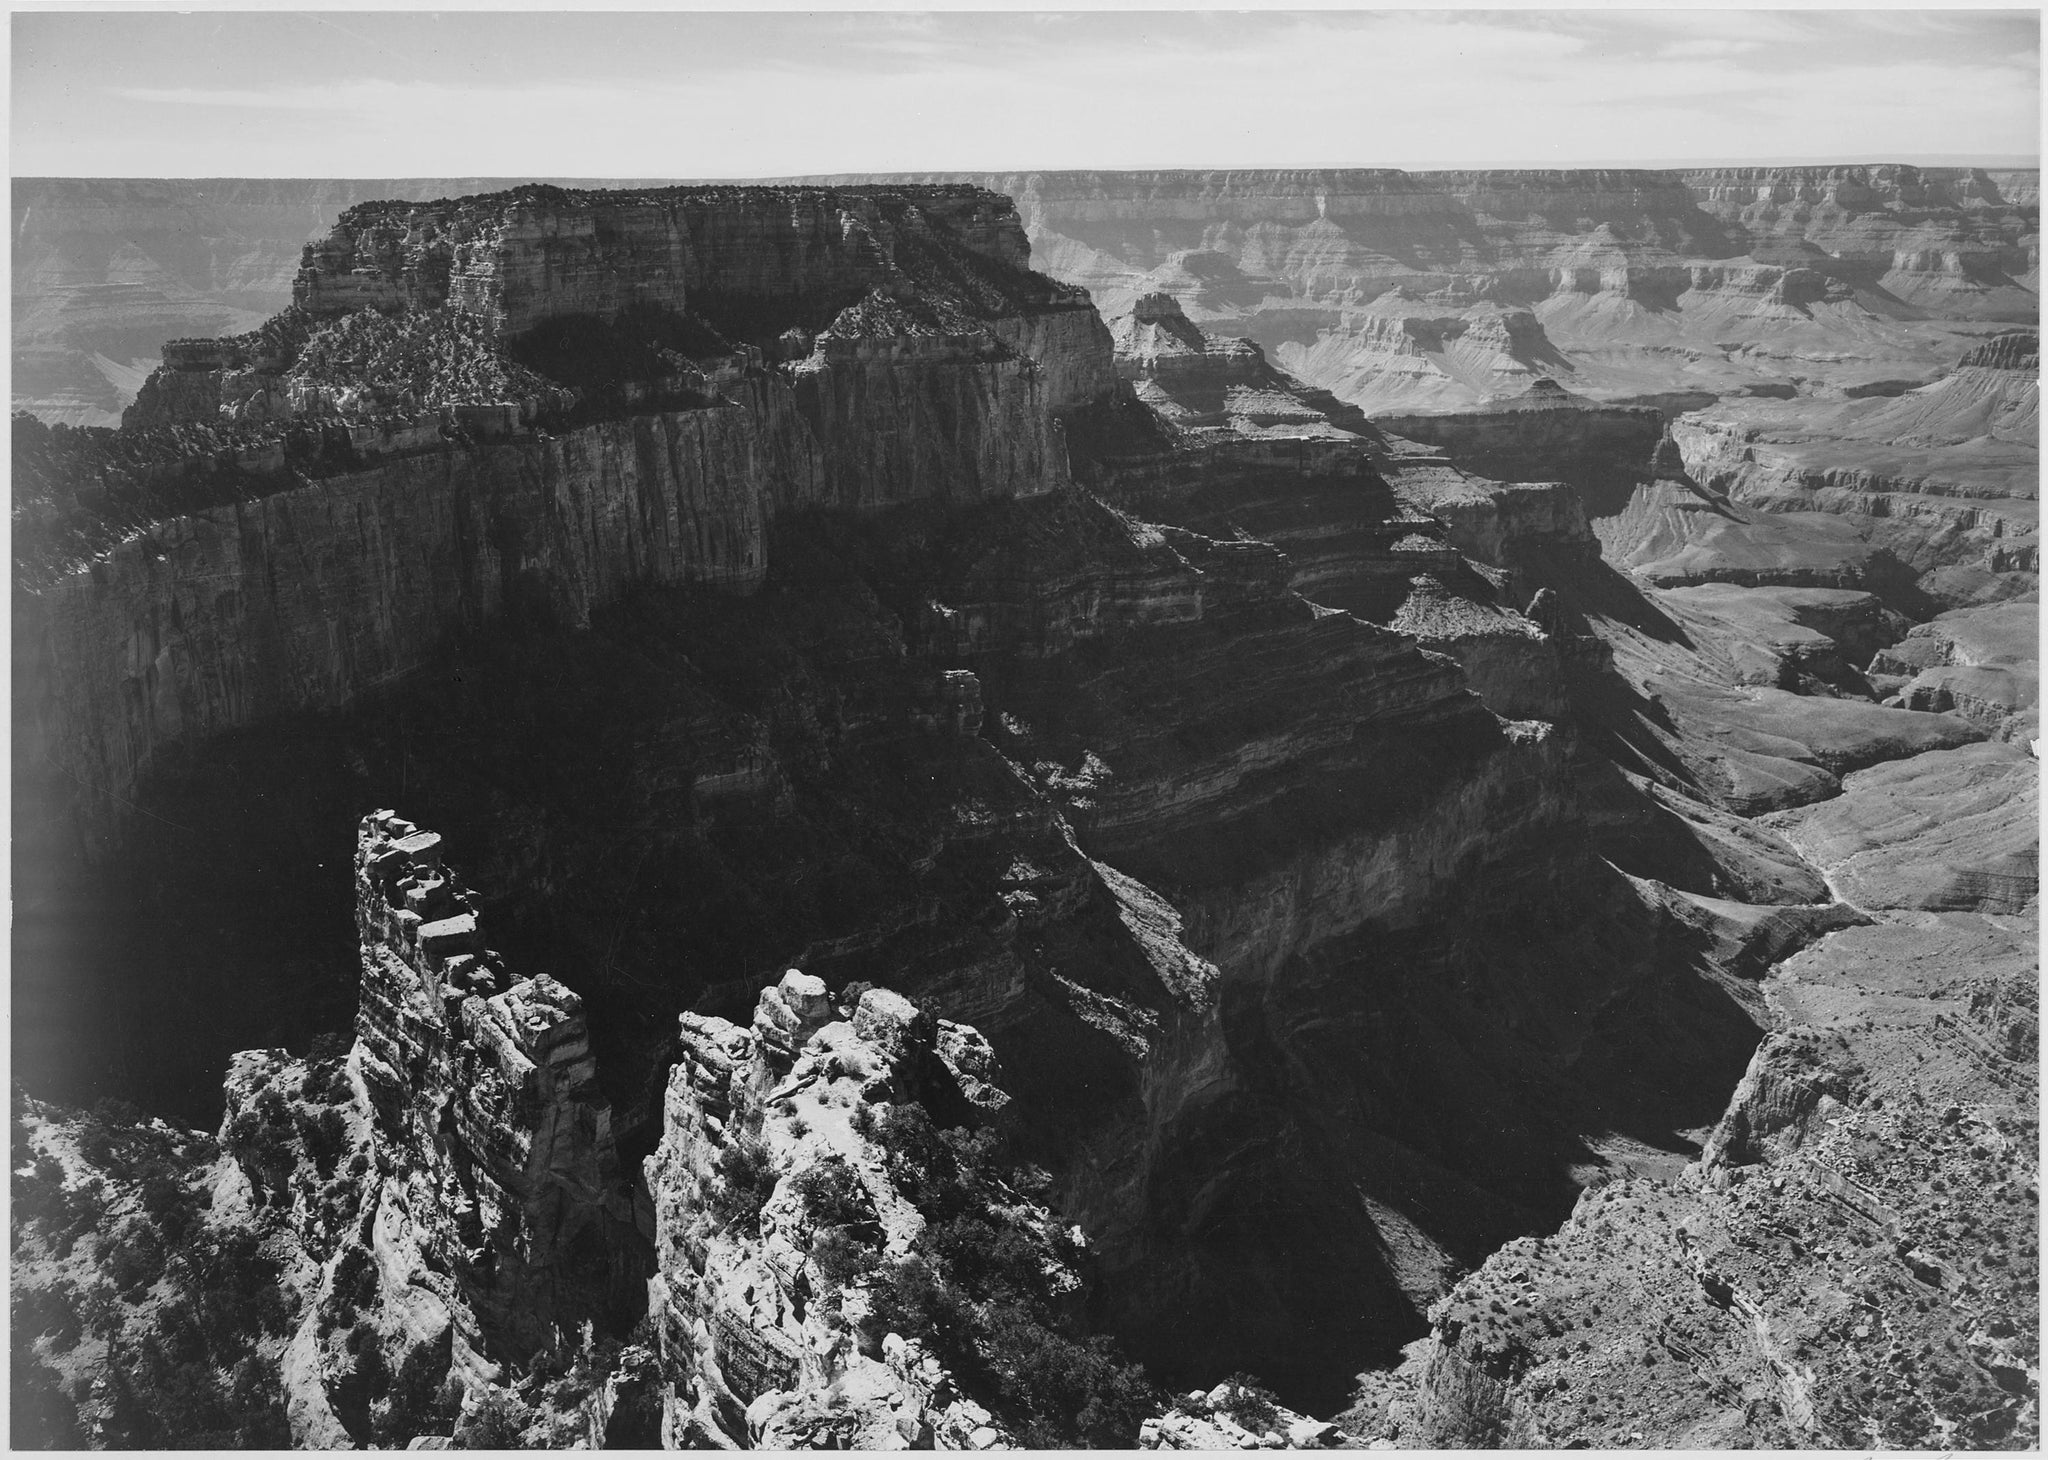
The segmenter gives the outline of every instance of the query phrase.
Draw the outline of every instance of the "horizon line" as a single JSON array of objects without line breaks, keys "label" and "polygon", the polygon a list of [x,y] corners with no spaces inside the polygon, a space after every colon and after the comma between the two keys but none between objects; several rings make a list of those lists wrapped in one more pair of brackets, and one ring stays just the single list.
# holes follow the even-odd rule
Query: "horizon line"
[{"label": "horizon line", "polygon": [[677,185],[747,182],[770,184],[876,177],[962,177],[993,174],[1130,173],[1392,172],[1396,173],[1666,171],[1722,169],[1857,167],[1975,168],[1979,170],[2040,171],[2040,154],[1983,154],[1967,158],[1956,154],[1874,154],[1865,156],[1665,159],[1650,161],[1599,160],[1566,162],[1525,160],[1388,164],[1354,163],[1291,163],[1256,165],[989,165],[969,168],[893,167],[822,172],[645,175],[605,174],[569,175],[451,168],[408,174],[363,172],[145,174],[127,172],[10,173],[10,182],[77,181],[144,182],[270,181],[409,182],[459,178],[480,181],[588,182]]}]

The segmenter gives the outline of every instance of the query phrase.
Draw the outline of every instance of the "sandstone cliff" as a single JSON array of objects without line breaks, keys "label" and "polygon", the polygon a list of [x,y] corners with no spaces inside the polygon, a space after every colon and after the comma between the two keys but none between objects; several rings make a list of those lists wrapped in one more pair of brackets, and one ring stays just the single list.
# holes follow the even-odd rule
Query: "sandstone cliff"
[{"label": "sandstone cliff", "polygon": [[[263,337],[179,353],[145,397],[137,432],[109,439],[24,426],[17,459],[30,467],[17,514],[16,663],[52,669],[18,680],[16,725],[30,759],[95,790],[76,829],[91,844],[107,837],[157,750],[292,710],[331,707],[415,669],[463,634],[532,610],[576,624],[634,583],[712,582],[749,590],[762,578],[767,528],[779,511],[1030,495],[1062,480],[1065,459],[1050,415],[1114,389],[1101,322],[1072,292],[1022,268],[1026,247],[1007,201],[956,187],[910,195],[678,190],[623,199],[536,188],[445,207],[366,204],[308,253],[297,285],[306,305]],[[472,348],[518,372],[507,348],[571,376],[501,404],[466,404],[462,383],[435,374],[395,399],[378,383],[376,359],[323,343],[364,317],[355,307],[483,326]],[[602,331],[636,309],[674,317],[688,301],[743,335],[799,331],[795,360],[772,368],[752,345],[692,365],[674,350],[642,346],[671,382],[653,391],[575,385],[580,358],[547,327]],[[383,413],[344,427],[324,386],[344,366],[365,370]],[[292,385],[268,425],[236,425],[254,378]],[[643,394],[672,407],[583,425],[572,402],[594,392],[616,416]],[[601,281],[646,277],[666,282],[606,295]],[[773,277],[748,274],[764,258],[784,260]],[[213,382],[210,392],[170,386],[188,376]]]},{"label": "sandstone cliff", "polygon": [[1011,1110],[992,1051],[976,1030],[933,1018],[891,991],[870,988],[836,1009],[822,982],[793,970],[762,995],[751,1028],[685,1014],[658,1149],[648,1162],[660,1265],[650,1284],[661,1354],[672,1370],[663,1436],[676,1447],[1012,1449],[1015,1445],[1130,1444],[1153,1401],[1139,1372],[1068,1336],[1085,1304],[1086,1242],[1005,1177],[993,1124]]},{"label": "sandstone cliff", "polygon": [[356,850],[357,902],[364,968],[353,1065],[390,1152],[379,1161],[392,1172],[382,1201],[406,1209],[431,1269],[452,1274],[491,1339],[504,1347],[527,1347],[629,1297],[638,1274],[631,1186],[620,1174],[608,1103],[599,1090],[580,998],[549,975],[512,979],[486,948],[473,894],[440,863],[440,837],[384,812],[364,822]]},{"label": "sandstone cliff", "polygon": [[[1485,480],[1443,447],[1403,440],[1160,298],[1114,324],[1022,266],[1017,217],[971,189],[874,188],[475,199],[352,215],[274,335],[191,351],[148,409],[214,415],[105,436],[27,434],[47,542],[148,530],[21,598],[23,740],[101,789],[30,780],[24,822],[119,788],[123,839],[88,872],[51,859],[21,901],[32,936],[91,955],[67,989],[126,999],[125,1050],[151,1051],[150,1020],[189,1020],[190,988],[233,989],[184,1061],[307,1038],[337,1005],[361,1012],[354,1070],[274,1053],[236,1064],[227,1137],[247,1184],[296,1236],[312,1305],[279,1356],[302,1434],[382,1436],[412,1420],[377,1388],[379,1362],[484,1394],[415,1433],[667,1433],[672,1440],[1029,1439],[1054,1420],[991,1375],[1082,1375],[1100,1430],[1130,1443],[1141,1385],[1104,1336],[1189,1398],[1148,1438],[1215,1434],[1218,1379],[1249,1371],[1296,1409],[1334,1410],[1362,1364],[1393,1365],[1446,1293],[1504,1243],[1564,1222],[1590,1182],[1674,1183],[1728,1109],[1772,1017],[1760,980],[1810,944],[1876,916],[1835,902],[1837,846],[1909,837],[1896,786],[1986,733],[1958,716],[1881,707],[1855,677],[1905,625],[1860,589],[1786,590],[1763,606],[1663,596],[1603,564],[1584,500],[1566,482]],[[348,932],[311,875],[329,834],[373,805],[412,804],[476,858],[471,896],[387,813],[365,830],[361,983],[315,961]],[[1518,1396],[1441,1344],[1432,1382],[1505,1434]],[[1956,861],[1954,887],[2025,906],[2026,868]],[[731,274],[786,212],[791,270],[753,288]],[[621,1284],[654,1232],[652,1323],[636,1333]],[[269,606],[244,639],[211,575],[231,578]],[[381,625],[360,651],[313,618],[331,602]],[[1656,487],[1715,500],[1642,431]],[[411,374],[408,342],[448,343],[461,372]],[[1762,1077],[1743,1142],[1797,1102]],[[1663,194],[1622,177],[1599,184],[1647,219]],[[362,1209],[342,1176],[359,1155],[380,1172]],[[1475,180],[1500,207],[1569,199]],[[1593,416],[1546,393],[1510,419]],[[84,928],[96,885],[132,889]],[[1843,821],[1796,820],[1827,797]]]}]

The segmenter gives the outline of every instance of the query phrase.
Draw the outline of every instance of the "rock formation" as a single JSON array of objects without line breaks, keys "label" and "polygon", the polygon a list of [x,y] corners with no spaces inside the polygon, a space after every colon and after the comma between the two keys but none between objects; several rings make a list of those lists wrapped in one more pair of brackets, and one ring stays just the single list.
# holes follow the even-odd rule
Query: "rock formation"
[{"label": "rock formation", "polygon": [[439,835],[381,811],[365,819],[356,850],[357,903],[363,967],[353,1069],[375,1114],[379,1139],[395,1148],[382,1161],[395,1175],[382,1200],[404,1210],[432,1269],[453,1274],[466,1302],[500,1343],[533,1347],[544,1336],[630,1299],[637,1275],[632,1187],[620,1171],[607,1102],[598,1087],[581,999],[547,974],[513,979],[485,945],[475,897],[441,864]]},{"label": "rock formation", "polygon": [[751,1029],[686,1013],[664,1110],[662,1143],[647,1165],[655,1207],[658,1270],[650,1282],[661,1355],[677,1376],[669,1385],[663,1436],[676,1447],[741,1444],[775,1449],[1014,1448],[1020,1429],[1032,1445],[1128,1441],[1150,1398],[1132,1370],[1055,1377],[1054,1358],[1103,1361],[1058,1332],[1085,1299],[1085,1244],[1050,1212],[1010,1184],[992,1158],[996,1120],[1010,1104],[991,1048],[975,1029],[935,1019],[896,993],[871,987],[836,1009],[822,981],[793,970],[762,994]]},{"label": "rock formation", "polygon": [[[1831,578],[1806,554],[1654,579],[1602,560],[1626,531],[1707,560],[1695,516],[1752,530],[1767,517],[1653,409],[1588,402],[1574,377],[1417,440],[1386,430],[1201,315],[1246,295],[1217,261],[1188,254],[1107,326],[1076,289],[1029,271],[1024,214],[973,186],[884,185],[513,193],[353,209],[307,253],[294,306],[244,337],[178,346],[119,433],[18,426],[17,637],[17,823],[38,855],[16,901],[43,1049],[119,1007],[107,1044],[149,1062],[167,1103],[247,1045],[297,1045],[354,1011],[354,1051],[235,1058],[219,1155],[177,1148],[272,1238],[293,1285],[284,1319],[232,1361],[275,1364],[294,1441],[1059,1444],[1617,1438],[1554,1400],[1556,1376],[1635,1404],[1626,1366],[1545,1368],[1491,1286],[1540,1234],[1601,1254],[1588,1188],[1642,1193],[1621,1249],[1657,1267],[1642,1323],[1698,1273],[1657,1245],[1657,1214],[1695,1204],[1687,1241],[1747,1241],[1753,1165],[1824,1186],[1806,1156],[1920,1087],[1853,1001],[1903,997],[1970,1048],[2016,1049],[2032,1026],[2017,977],[1925,987],[1929,949],[2018,945],[2035,907],[2022,694],[1923,675],[2017,669],[1995,568],[1920,518]],[[1579,205],[1667,250],[1709,250],[1721,225],[1658,175],[1464,178],[1459,203],[1542,232]],[[1391,174],[1259,225],[1270,192],[1154,190],[1158,217],[1245,208],[1245,248],[1315,243],[1333,297],[1375,276],[1332,219],[1449,220],[1440,195]],[[1739,1426],[1705,1370],[1672,1370],[1669,1436],[1842,1438],[1844,1405],[1789,1383],[1772,1328]],[[39,1334],[26,1380],[54,1414],[99,1415],[90,1355],[62,1365]],[[322,961],[349,937],[319,864],[356,822],[359,974]],[[1882,994],[1843,983],[1861,938],[1918,943]],[[1483,276],[1513,239],[1440,240],[1443,290]],[[2032,1433],[1968,1382],[1954,1435]],[[1584,1328],[1612,1264],[1537,1319],[1549,1339]],[[2016,1355],[2030,1342],[2004,1288],[1965,1315]],[[377,805],[412,805],[465,854],[473,890],[440,862],[437,839]],[[104,1211],[64,1211],[35,1243],[112,1235]],[[1724,1283],[1761,1307],[1793,1301],[1747,1275]],[[2016,374],[2007,342],[1960,370]],[[1938,585],[1983,613],[1931,618]],[[1923,807],[1969,805],[1940,838]],[[1108,196],[1104,227],[1151,216]]]},{"label": "rock formation", "polygon": [[[1113,389],[1096,318],[1076,293],[1021,268],[1026,246],[1005,201],[960,189],[785,197],[768,190],[673,190],[616,203],[540,188],[447,209],[365,204],[309,252],[296,289],[307,302],[260,336],[172,354],[129,433],[110,442],[23,425],[16,568],[36,589],[17,619],[16,663],[95,663],[95,673],[23,680],[16,718],[29,756],[101,791],[82,833],[101,837],[162,743],[197,740],[283,712],[335,706],[417,667],[452,640],[526,608],[575,624],[640,581],[758,585],[777,513],[939,499],[973,501],[1049,491],[1065,470],[1051,416]],[[523,353],[570,377],[567,387],[524,374],[539,394],[503,403],[467,404],[460,384],[433,377],[401,398],[372,378],[364,388],[383,412],[354,422],[304,372],[334,376],[323,343],[363,315],[319,322],[358,302],[485,328],[478,350]],[[588,351],[561,333],[603,331],[631,310],[653,310],[657,337],[721,351],[696,366],[672,348],[646,346],[661,378],[628,393],[572,384]],[[763,351],[682,321],[684,294],[738,334],[803,333],[801,357],[771,368]],[[648,248],[675,252],[663,297],[591,296],[587,277],[632,277]],[[239,405],[280,377],[290,387],[282,421],[234,429]],[[579,425],[578,405],[617,412],[637,396],[671,407]],[[747,278],[744,259],[785,258],[787,276]],[[587,254],[601,220],[618,256]],[[214,383],[211,393],[168,384],[193,373]],[[316,567],[280,575],[280,554]],[[106,551],[88,572],[78,554]]]}]

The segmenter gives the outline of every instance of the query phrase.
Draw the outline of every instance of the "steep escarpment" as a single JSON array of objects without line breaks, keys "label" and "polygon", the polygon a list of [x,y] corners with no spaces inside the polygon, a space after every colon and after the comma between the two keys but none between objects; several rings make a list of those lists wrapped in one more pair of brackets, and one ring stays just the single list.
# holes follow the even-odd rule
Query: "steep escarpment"
[{"label": "steep escarpment", "polygon": [[449,198],[511,188],[522,179],[90,179],[20,178],[12,189],[14,406],[53,424],[113,426],[162,359],[166,340],[235,334],[254,328],[289,303],[306,241],[327,233],[343,210],[371,200]]},{"label": "steep escarpment", "polygon": [[1293,588],[1316,602],[1397,631],[1458,660],[1473,687],[1497,714],[1558,720],[1562,712],[1559,648],[1522,612],[1534,588],[1516,591],[1510,558],[1541,541],[1591,545],[1577,500],[1559,486],[1510,491],[1470,476],[1416,441],[1391,436],[1336,399],[1273,367],[1251,340],[1211,340],[1168,294],[1150,296],[1113,325],[1119,368],[1168,430],[1081,435],[1080,468],[1097,491],[1150,519],[1179,524],[1217,538],[1246,535],[1273,542],[1285,552]]},{"label": "steep escarpment", "polygon": [[[1024,495],[1049,489],[1065,471],[1050,414],[1113,388],[1095,316],[1066,289],[1021,268],[1025,245],[1004,200],[957,187],[915,196],[673,191],[626,200],[535,188],[445,208],[368,204],[308,253],[298,288],[307,302],[255,337],[177,350],[121,436],[21,426],[15,663],[92,667],[20,679],[17,724],[30,758],[99,793],[77,833],[103,839],[157,748],[284,712],[333,706],[419,666],[455,638],[529,609],[578,623],[633,582],[717,582],[745,590],[761,580],[764,526],[778,511]],[[592,378],[588,363],[611,349],[654,373],[631,383]],[[480,399],[444,336],[498,369]],[[387,308],[413,332],[395,341],[364,325]],[[731,342],[688,299],[744,338],[759,337],[779,352]],[[783,272],[754,279],[744,259],[783,258]],[[617,279],[660,279],[655,293],[616,290]]]},{"label": "steep escarpment", "polygon": [[[43,1088],[134,1078],[203,1121],[226,1054],[357,1021],[354,1053],[245,1055],[233,1065],[225,1140],[253,1195],[296,1235],[312,1302],[279,1353],[297,1434],[637,1435],[697,1443],[1184,1438],[1265,1424],[1250,1373],[1295,1409],[1336,1409],[1358,1370],[1429,1334],[1431,1306],[1507,1240],[1553,1229],[1599,1179],[1670,1183],[1703,1150],[1764,1037],[1763,977],[1798,950],[1873,916],[1835,901],[1817,833],[1752,817],[1858,791],[1870,768],[1985,737],[1958,715],[1887,708],[1858,692],[1852,663],[1904,627],[1854,590],[1779,600],[1768,653],[1736,650],[1747,615],[1711,600],[1670,606],[1602,562],[1583,501],[1568,483],[1488,481],[1443,448],[1391,435],[1160,297],[1107,327],[1076,295],[1024,269],[1017,216],[971,188],[518,195],[358,211],[309,256],[304,299],[266,334],[183,349],[122,433],[24,432],[29,494],[20,735],[54,767],[15,798],[25,830],[96,854],[46,858],[17,900],[17,962],[32,993],[16,1061]],[[356,905],[334,891],[335,830],[402,804],[464,850],[466,888],[415,824],[381,813],[360,831]],[[1204,1395],[1160,1414],[1149,1381]],[[1840,835],[1897,836],[1873,814]]]},{"label": "steep escarpment", "polygon": [[1128,1445],[1157,1403],[1142,1373],[1103,1343],[1077,1342],[1090,1265],[1084,1239],[1024,1190],[1033,1179],[999,1159],[1001,1118],[1016,1115],[987,1042],[973,1028],[935,1019],[896,993],[870,988],[835,1008],[822,982],[792,969],[762,996],[750,1027],[685,1014],[664,1110],[664,1141],[648,1163],[660,1266],[649,1284],[666,1384],[663,1438],[674,1447],[855,1448]]},{"label": "steep escarpment", "polygon": [[[2038,370],[2034,335],[2010,331],[1970,354],[1936,382],[1895,396],[1833,403],[1755,403],[1676,423],[1673,435],[1692,478],[1745,513],[1833,515],[1839,528],[1928,581],[1923,591],[1931,605],[1952,606],[1970,568],[1996,575],[2038,572]],[[1621,540],[1616,549],[1648,566],[1653,558],[1646,548]]]},{"label": "steep escarpment", "polygon": [[366,819],[356,849],[357,904],[363,966],[353,1064],[381,1133],[398,1148],[387,1162],[400,1182],[385,1197],[404,1211],[434,1269],[453,1274],[468,1304],[498,1343],[527,1347],[609,1305],[633,1306],[638,1277],[631,1186],[619,1169],[608,1104],[599,1090],[580,998],[546,974],[514,981],[486,947],[475,895],[441,866],[439,835],[383,812]]}]

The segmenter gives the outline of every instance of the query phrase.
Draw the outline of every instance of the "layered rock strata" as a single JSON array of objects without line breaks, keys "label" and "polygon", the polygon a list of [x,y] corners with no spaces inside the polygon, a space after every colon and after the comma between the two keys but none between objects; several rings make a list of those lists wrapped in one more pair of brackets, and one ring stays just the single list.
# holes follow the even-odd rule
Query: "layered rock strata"
[{"label": "layered rock strata", "polygon": [[1212,536],[1245,535],[1272,541],[1286,552],[1294,589],[1316,602],[1389,627],[1457,660],[1489,707],[1506,717],[1558,719],[1564,706],[1558,646],[1520,612],[1535,589],[1515,584],[1507,538],[1529,546],[1547,534],[1585,546],[1592,542],[1574,498],[1557,488],[1513,490],[1476,480],[1421,444],[1384,433],[1342,402],[1270,366],[1259,346],[1248,340],[1213,340],[1189,319],[1174,296],[1156,293],[1114,324],[1120,370],[1175,433],[1174,438],[1124,438],[1081,456],[1082,468],[1096,490],[1148,517],[1182,524]]},{"label": "layered rock strata", "polygon": [[1404,412],[1466,409],[1548,375],[1600,400],[1803,391],[1802,381],[1848,387],[1926,378],[1990,321],[2033,322],[2038,261],[2038,181],[2025,172],[1883,166],[1690,172],[1650,170],[1402,173],[1376,170],[1012,174],[978,179],[1016,197],[1042,266],[1086,286],[1112,315],[1155,288],[1182,295],[1198,324],[1258,340],[1282,366],[1366,409]]},{"label": "layered rock strata", "polygon": [[632,1188],[621,1172],[578,995],[546,974],[515,979],[484,944],[474,896],[441,863],[440,837],[384,811],[364,819],[355,854],[363,967],[355,1069],[376,1115],[390,1178],[383,1199],[409,1210],[432,1266],[452,1276],[498,1342],[526,1348],[620,1302],[638,1279]]},{"label": "layered rock strata", "polygon": [[1485,410],[1421,416],[1376,414],[1373,423],[1388,433],[1439,447],[1470,474],[1501,481],[1565,481],[1576,487],[1589,517],[1611,516],[1637,488],[1660,475],[1659,449],[1665,437],[1664,414],[1650,407],[1598,405],[1543,377],[1521,392],[1490,403]]},{"label": "layered rock strata", "polygon": [[[511,419],[487,447],[493,485],[562,461],[534,501],[545,520],[647,467],[638,443],[674,418],[728,417],[757,466],[705,471],[759,520],[757,563],[722,548],[726,577],[650,565],[662,485],[564,528],[602,587],[556,589],[551,564],[477,613],[475,639],[418,651],[433,673],[200,743],[137,779],[144,873],[183,888],[166,850],[189,834],[240,869],[260,861],[282,804],[358,809],[428,786],[436,823],[484,848],[498,961],[466,944],[474,914],[423,846],[374,884],[359,1069],[387,1106],[374,1149],[393,1158],[358,1243],[389,1273],[432,1268],[448,1278],[409,1320],[484,1385],[494,1332],[534,1345],[507,1295],[531,1290],[535,1325],[590,1311],[619,1338],[618,1266],[571,1233],[619,1234],[598,1251],[634,1250],[605,1173],[656,1149],[646,1194],[661,1242],[652,1394],[672,1440],[1032,1439],[1023,1400],[976,1396],[973,1364],[873,1318],[916,1256],[943,1275],[980,1242],[911,1191],[943,1168],[1007,1216],[1041,1279],[1081,1266],[1045,1214],[1083,1230],[1091,1281],[1083,1315],[1028,1283],[1017,1298],[1066,1343],[1107,1330],[1178,1389],[1253,1369],[1298,1408],[1334,1408],[1360,1362],[1391,1363],[1441,1295],[1503,1242],[1563,1221],[1589,1181],[1675,1178],[1720,1118],[1763,1036],[1762,976],[1806,944],[1860,922],[1783,830],[1738,815],[1857,792],[1861,768],[1984,735],[1962,719],[1811,692],[1836,670],[1823,651],[1890,631],[1859,595],[1783,599],[1769,668],[1723,643],[1739,616],[1702,602],[1683,615],[1601,563],[1581,500],[1563,483],[1486,483],[1439,449],[1386,435],[1160,300],[1117,328],[1044,329],[1043,284],[1005,275],[1010,222],[879,200],[875,287],[819,321],[685,293],[674,330],[648,298],[549,338],[533,290],[608,309],[581,225],[471,251],[441,297],[435,239],[365,235],[365,290],[428,303],[421,330],[454,328],[500,367],[563,370],[574,417]],[[946,1126],[988,1124],[1043,1181],[969,1161],[897,1163],[854,1119],[880,1105]],[[528,541],[523,507],[476,529],[461,505],[455,543]],[[314,1321],[298,1369],[359,1374]],[[320,1385],[345,1432],[375,1430],[357,1388]],[[618,344],[640,375],[602,381],[578,341]],[[607,1159],[578,1013],[617,1118]],[[253,987],[290,966],[222,935]],[[614,200],[646,247],[668,248],[645,199]],[[498,986],[511,966],[574,970],[574,996],[539,978]],[[336,576],[381,560],[334,529]],[[380,859],[417,834],[384,819],[364,834]],[[330,1294],[355,1282],[344,1239],[317,1281]],[[376,343],[384,315],[359,310],[325,323]],[[68,672],[56,658],[27,661],[46,702]],[[463,1102],[511,1108],[496,1146]],[[1059,370],[1096,397],[1059,407],[1045,382]],[[476,202],[427,209],[435,228],[466,226]],[[1046,447],[1064,410],[1075,481]],[[451,496],[428,475],[412,482],[425,509]],[[1123,1381],[1060,1348],[1108,1394]]]},{"label": "layered rock strata", "polygon": [[[761,581],[768,525],[784,511],[1030,495],[1058,483],[1066,467],[1050,414],[1115,389],[1100,322],[1075,293],[1023,268],[1027,247],[1007,201],[957,188],[849,194],[683,190],[625,197],[534,188],[448,206],[365,205],[307,254],[299,285],[306,323],[284,331],[276,358],[259,341],[187,350],[165,367],[152,410],[170,422],[195,409],[208,420],[100,441],[87,432],[21,443],[29,470],[17,516],[17,666],[17,729],[32,763],[57,765],[71,785],[95,788],[78,829],[90,843],[108,836],[157,750],[283,713],[340,705],[506,617],[536,610],[575,624],[634,584],[707,582],[747,590]],[[434,311],[483,324],[478,350],[514,348],[574,376],[576,356],[548,331],[602,329],[637,310],[673,315],[705,309],[740,336],[798,330],[791,361],[771,368],[763,351],[710,336],[718,355],[658,365],[688,388],[649,396],[671,407],[584,426],[537,398],[474,406],[433,402],[466,387],[437,379],[407,389],[427,413],[336,422],[321,391],[297,391],[282,423],[236,428],[213,403],[229,377],[290,378],[325,336],[378,309]],[[649,249],[662,256],[658,299],[593,281],[655,276]],[[168,385],[189,376],[216,382],[214,395]],[[782,259],[784,272],[755,278],[761,258]]]},{"label": "layered rock strata", "polygon": [[[984,1386],[947,1370],[924,1336],[893,1331],[903,1320],[885,1296],[893,1272],[949,1217],[931,1203],[932,1162],[957,1159],[892,1146],[892,1132],[985,1123],[1010,1103],[988,1044],[971,1028],[937,1020],[888,990],[869,989],[849,1008],[835,1008],[823,982],[793,970],[762,995],[751,1028],[686,1013],[664,1107],[662,1143],[646,1167],[655,1210],[657,1263],[649,1297],[662,1354],[671,1371],[663,1438],[675,1447],[742,1444],[754,1448],[1013,1448],[1016,1440],[967,1386],[1005,1408]],[[1051,1212],[1008,1188],[992,1171],[977,1174],[991,1200],[983,1217],[1044,1263],[1038,1279],[1053,1302],[1073,1307],[1082,1279],[1058,1253],[1073,1241]]]}]

